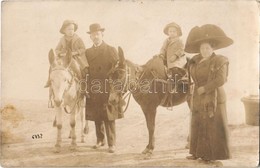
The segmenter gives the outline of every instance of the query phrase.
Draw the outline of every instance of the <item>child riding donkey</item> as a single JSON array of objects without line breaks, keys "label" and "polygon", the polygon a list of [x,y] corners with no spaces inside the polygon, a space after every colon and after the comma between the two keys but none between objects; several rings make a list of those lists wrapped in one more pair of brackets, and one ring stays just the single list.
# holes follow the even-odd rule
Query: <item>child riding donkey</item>
[{"label": "child riding donkey", "polygon": [[169,37],[164,41],[162,48],[161,48],[159,56],[164,60],[164,64],[167,68],[167,75],[169,79],[171,79],[176,75],[178,74],[180,69],[184,68],[184,67],[187,62],[186,57],[184,53],[184,46],[180,38],[180,36],[183,34],[179,25],[173,22],[168,24],[167,24],[164,29],[164,33]]},{"label": "child riding donkey", "polygon": [[[87,79],[88,69],[89,65],[85,56],[85,46],[81,38],[75,33],[78,28],[78,25],[72,20],[65,20],[62,25],[61,30],[60,28],[60,33],[65,35],[60,39],[60,40],[55,50],[56,55],[60,58],[64,58],[68,52],[71,52],[72,57],[74,58],[71,63],[70,66],[71,70],[75,73],[78,78],[78,79],[82,81]],[[50,76],[51,67],[50,66],[48,80],[45,86],[45,88],[46,88],[50,87],[50,102],[52,102],[52,91],[50,85],[51,85]],[[81,92],[81,98],[83,98],[85,94],[87,98],[88,97],[89,97],[88,93],[84,92]],[[84,88],[82,89],[81,87],[81,90],[85,90]],[[83,82],[81,83],[85,83],[87,82]],[[50,106],[53,107],[53,105]]]}]

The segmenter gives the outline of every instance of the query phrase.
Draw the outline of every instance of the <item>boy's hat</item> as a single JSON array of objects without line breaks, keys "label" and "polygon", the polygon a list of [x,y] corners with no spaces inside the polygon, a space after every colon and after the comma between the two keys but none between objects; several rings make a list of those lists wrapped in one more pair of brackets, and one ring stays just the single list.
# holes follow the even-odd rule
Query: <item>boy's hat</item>
[{"label": "boy's hat", "polygon": [[177,29],[178,35],[179,36],[183,35],[182,34],[182,31],[179,25],[173,22],[168,24],[167,24],[164,29],[165,30],[163,30],[166,35],[168,35],[168,31],[169,27],[175,27]]},{"label": "boy's hat", "polygon": [[90,34],[97,31],[101,31],[104,32],[105,28],[103,28],[99,25],[101,24],[95,23],[93,25],[92,23],[89,27],[89,31],[86,33]]},{"label": "boy's hat", "polygon": [[199,53],[200,51],[200,44],[204,42],[208,42],[212,44],[214,44],[213,47],[214,50],[224,48],[230,46],[232,43],[233,45],[233,40],[231,38],[227,37],[223,30],[219,27],[215,25],[211,24],[206,24],[200,27],[196,26],[192,28],[187,38],[184,51],[190,53]]},{"label": "boy's hat", "polygon": [[61,34],[65,34],[64,31],[64,30],[68,25],[73,24],[74,24],[74,30],[75,32],[78,28],[78,26],[76,22],[72,20],[65,20],[63,23],[61,29],[60,27],[60,32]]}]

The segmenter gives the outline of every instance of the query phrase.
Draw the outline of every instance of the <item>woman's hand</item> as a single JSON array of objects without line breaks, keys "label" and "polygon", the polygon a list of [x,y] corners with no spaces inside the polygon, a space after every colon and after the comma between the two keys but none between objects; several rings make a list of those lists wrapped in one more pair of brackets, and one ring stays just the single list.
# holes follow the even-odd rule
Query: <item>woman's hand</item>
[{"label": "woman's hand", "polygon": [[204,93],[205,93],[205,88],[204,87],[200,87],[197,89],[197,93],[200,95]]}]

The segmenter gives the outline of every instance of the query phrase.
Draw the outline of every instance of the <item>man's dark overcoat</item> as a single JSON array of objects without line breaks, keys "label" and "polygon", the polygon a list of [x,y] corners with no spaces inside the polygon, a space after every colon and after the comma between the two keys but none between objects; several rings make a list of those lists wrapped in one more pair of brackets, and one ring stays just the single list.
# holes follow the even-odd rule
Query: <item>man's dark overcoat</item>
[{"label": "man's dark overcoat", "polygon": [[87,78],[88,82],[88,89],[90,96],[90,98],[86,100],[86,119],[93,121],[102,121],[113,120],[124,117],[123,116],[120,111],[114,110],[107,110],[107,106],[109,95],[109,88],[108,73],[117,63],[119,58],[116,49],[103,42],[100,46],[96,47],[94,45],[90,48],[86,50],[85,54],[89,64],[89,77]]}]

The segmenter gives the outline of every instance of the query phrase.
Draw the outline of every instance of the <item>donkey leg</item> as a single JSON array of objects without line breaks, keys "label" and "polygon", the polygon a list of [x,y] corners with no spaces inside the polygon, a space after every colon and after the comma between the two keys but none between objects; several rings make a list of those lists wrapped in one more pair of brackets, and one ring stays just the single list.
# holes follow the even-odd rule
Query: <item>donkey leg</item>
[{"label": "donkey leg", "polygon": [[[142,152],[142,154],[145,154],[148,153],[150,149],[149,149],[150,136],[149,136],[148,141],[149,141],[147,146],[146,147]],[[147,124],[148,132],[149,133],[149,128],[148,128],[148,117],[147,117],[147,113],[144,112],[143,110],[145,116],[145,119],[146,119],[146,124]],[[150,135],[150,134],[149,134]]]},{"label": "donkey leg", "polygon": [[81,142],[84,143],[85,141],[85,121],[86,123],[85,118],[85,112],[84,108],[80,107],[79,108],[80,112],[81,126]]},{"label": "donkey leg", "polygon": [[56,115],[53,122],[53,127],[56,127],[57,126],[56,119]]},{"label": "donkey leg", "polygon": [[55,152],[59,153],[60,151],[62,139],[61,137],[62,129],[62,109],[58,107],[54,110],[56,110],[56,118],[55,116],[56,120],[57,133],[57,137],[55,147]]},{"label": "donkey leg", "polygon": [[71,132],[71,140],[72,138],[71,144],[71,148],[69,149],[74,150],[75,150],[77,145],[76,142],[76,133],[75,129],[76,123],[76,113],[77,112],[73,111],[70,116],[70,120]]},{"label": "donkey leg", "polygon": [[147,145],[145,150],[141,153],[146,154],[152,155],[151,154],[153,153],[154,147],[154,141],[155,141],[154,137],[155,125],[156,109],[157,108],[151,108],[147,109],[143,109],[143,111],[145,115],[147,125],[149,136],[149,141],[148,145]]},{"label": "donkey leg", "polygon": [[71,139],[72,135],[71,130],[70,130],[68,138]]},{"label": "donkey leg", "polygon": [[88,134],[89,132],[88,120],[85,120],[84,134]]}]

